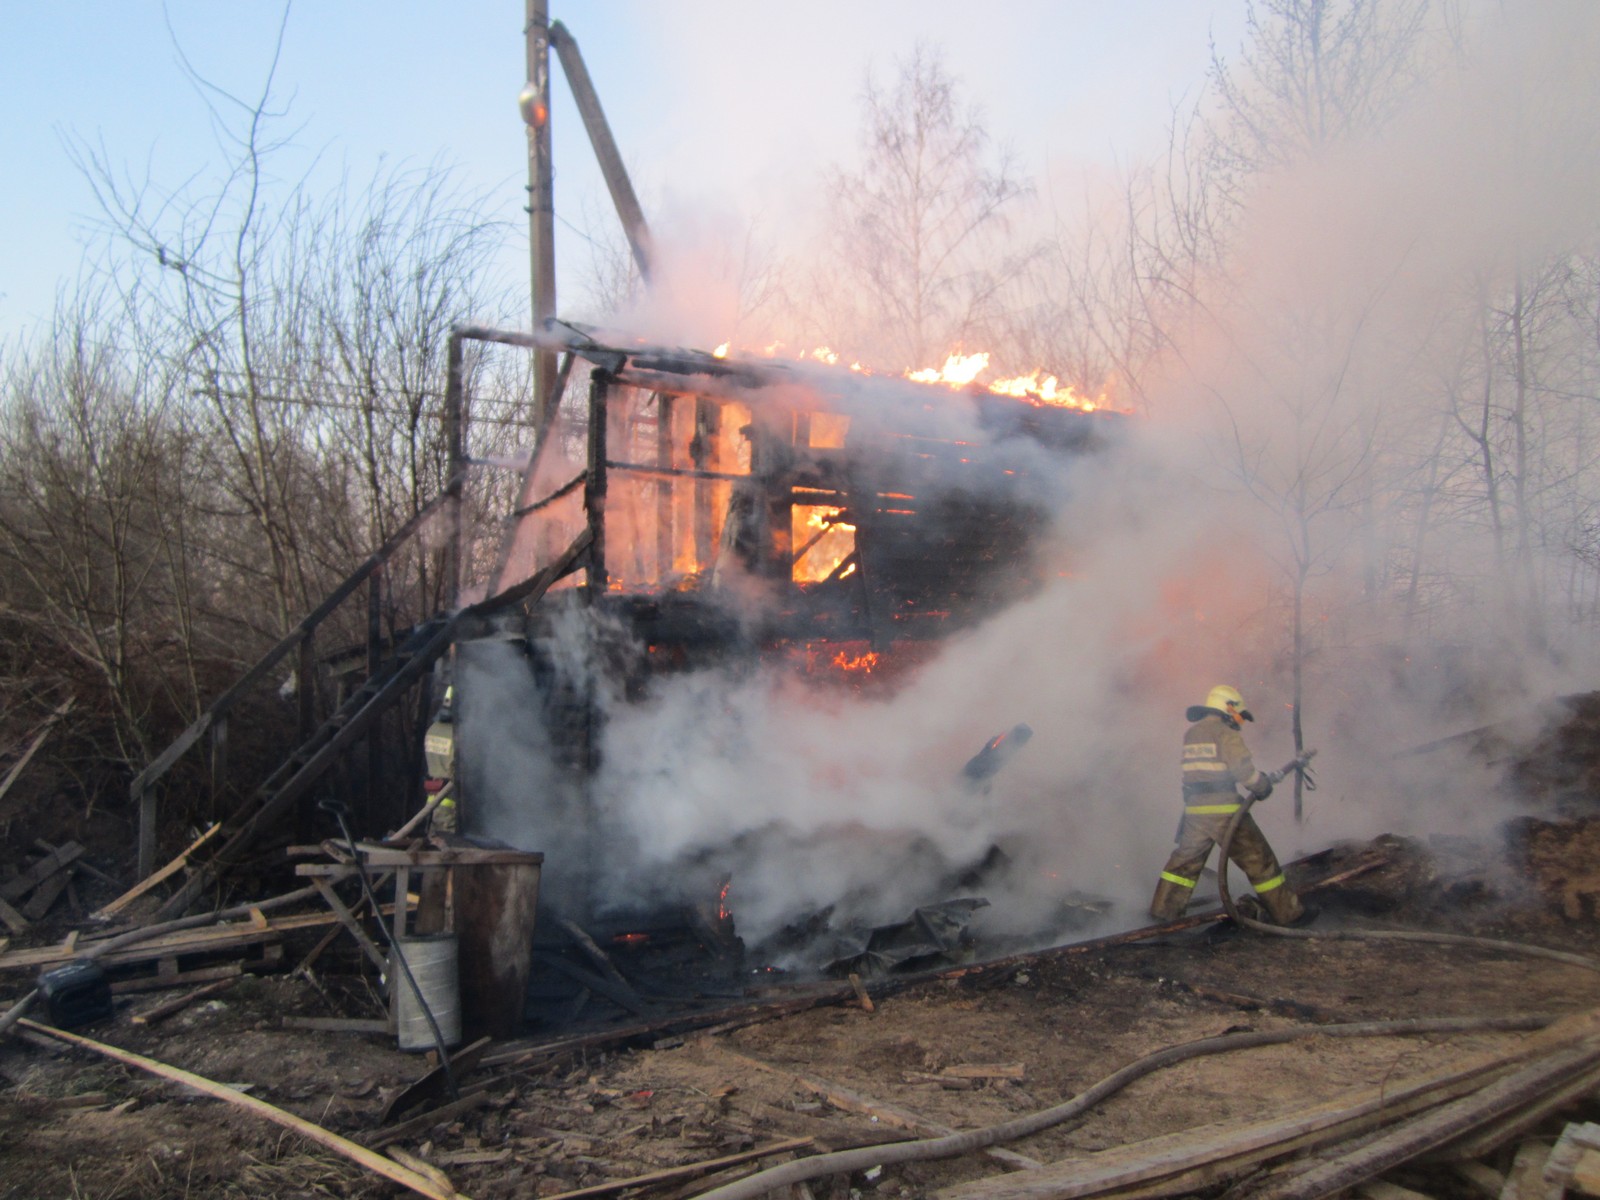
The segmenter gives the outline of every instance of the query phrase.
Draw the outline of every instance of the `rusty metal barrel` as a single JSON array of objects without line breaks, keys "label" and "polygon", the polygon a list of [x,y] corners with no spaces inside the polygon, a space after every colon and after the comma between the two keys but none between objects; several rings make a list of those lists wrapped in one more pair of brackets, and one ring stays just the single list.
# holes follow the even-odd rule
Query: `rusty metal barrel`
[{"label": "rusty metal barrel", "polygon": [[520,1033],[530,965],[543,853],[501,849],[462,849],[451,850],[454,923],[460,942],[459,971],[463,1029],[469,1037],[511,1038]]}]

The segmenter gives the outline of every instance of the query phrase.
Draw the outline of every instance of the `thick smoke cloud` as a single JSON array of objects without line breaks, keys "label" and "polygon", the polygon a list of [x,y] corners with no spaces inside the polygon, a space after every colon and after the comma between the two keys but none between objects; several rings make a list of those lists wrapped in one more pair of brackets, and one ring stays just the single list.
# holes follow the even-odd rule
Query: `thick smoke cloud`
[{"label": "thick smoke cloud", "polygon": [[[1592,656],[1558,629],[1536,647],[1501,603],[1462,607],[1457,626],[1430,629],[1430,661],[1406,661],[1392,607],[1373,594],[1365,571],[1386,551],[1371,503],[1398,462],[1437,424],[1438,363],[1460,339],[1461,290],[1563,245],[1589,245],[1600,170],[1593,113],[1600,110],[1600,16],[1590,5],[1549,5],[1474,45],[1463,69],[1447,71],[1377,138],[1255,184],[1225,272],[1205,282],[1195,334],[1171,354],[1167,376],[1149,387],[1150,411],[1115,454],[1074,462],[1047,556],[1056,573],[1052,584],[958,638],[887,698],[807,687],[779,671],[710,671],[657,679],[644,699],[610,707],[596,788],[607,853],[584,863],[614,910],[701,893],[727,874],[741,933],[757,942],[831,904],[837,920],[894,921],[916,904],[960,893],[959,874],[998,845],[1012,862],[1005,876],[985,880],[985,929],[1055,937],[1083,914],[1064,902],[1081,895],[1109,901],[1104,923],[1122,926],[1142,912],[1177,819],[1175,750],[1185,709],[1219,681],[1239,685],[1259,715],[1248,736],[1264,768],[1291,757],[1290,584],[1304,570],[1306,741],[1320,748],[1321,790],[1309,796],[1300,826],[1282,793],[1257,815],[1285,859],[1345,836],[1485,830],[1509,814],[1504,779],[1457,747],[1405,758],[1399,751],[1480,722],[1537,717],[1536,700],[1592,685]],[[1020,721],[1036,736],[984,794],[964,785],[959,770],[986,739]],[[1491,575],[1485,532],[1466,528],[1436,554],[1465,575]],[[568,831],[558,814],[540,828],[501,835],[551,850]],[[538,780],[538,746],[494,751],[527,759],[485,770]],[[483,707],[503,719],[527,699],[504,695]]]}]

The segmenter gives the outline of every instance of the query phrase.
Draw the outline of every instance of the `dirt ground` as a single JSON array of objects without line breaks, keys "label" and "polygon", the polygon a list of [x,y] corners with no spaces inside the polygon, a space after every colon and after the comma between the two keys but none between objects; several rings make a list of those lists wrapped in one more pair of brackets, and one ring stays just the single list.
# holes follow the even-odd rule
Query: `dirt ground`
[{"label": "dirt ground", "polygon": [[[488,1088],[483,1105],[416,1130],[393,1145],[444,1172],[460,1192],[477,1198],[548,1196],[805,1137],[805,1154],[908,1137],[905,1125],[974,1129],[1060,1103],[1128,1062],[1163,1047],[1231,1031],[1397,1018],[1573,1012],[1600,1005],[1600,972],[1505,951],[1382,941],[1287,940],[1222,923],[1108,947],[1060,948],[907,985],[871,984],[872,1010],[853,999],[685,1034],[551,1054],[528,1041],[494,1046],[461,1085]],[[29,1034],[0,1041],[0,1198],[381,1197],[402,1190],[323,1148],[247,1112],[90,1053]],[[1298,883],[1323,878],[1376,855],[1386,864],[1315,894],[1324,911],[1314,929],[1410,928],[1467,932],[1600,956],[1600,799],[1568,780],[1548,819],[1518,818],[1495,845],[1393,839],[1335,849],[1294,869]],[[358,1142],[373,1139],[387,1098],[428,1069],[424,1056],[400,1052],[386,1035],[290,1029],[292,1017],[376,1017],[379,1002],[364,985],[327,976],[251,975],[159,1024],[136,1025],[131,1018],[171,995],[162,991],[121,1001],[116,1016],[83,1034],[228,1084]],[[1339,1093],[1513,1045],[1522,1033],[1309,1040],[1194,1060],[1140,1079],[1075,1120],[1007,1147],[1041,1163],[1224,1120],[1300,1109]],[[856,1173],[832,1191],[914,1198],[1009,1168],[982,1155]],[[753,1168],[744,1164],[720,1173],[666,1179],[632,1195],[679,1200]],[[12,1000],[31,981],[0,977],[0,999]],[[1600,1119],[1600,1104],[1585,1102],[1564,1117]]]}]

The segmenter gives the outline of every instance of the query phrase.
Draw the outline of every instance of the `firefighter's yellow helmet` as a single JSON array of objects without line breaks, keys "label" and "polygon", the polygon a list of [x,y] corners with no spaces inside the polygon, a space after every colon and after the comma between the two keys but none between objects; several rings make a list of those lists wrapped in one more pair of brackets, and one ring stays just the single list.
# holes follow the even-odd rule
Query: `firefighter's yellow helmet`
[{"label": "firefighter's yellow helmet", "polygon": [[1242,694],[1234,687],[1227,685],[1217,685],[1210,690],[1205,701],[1205,707],[1217,710],[1246,721],[1253,721],[1253,716],[1247,708]]}]

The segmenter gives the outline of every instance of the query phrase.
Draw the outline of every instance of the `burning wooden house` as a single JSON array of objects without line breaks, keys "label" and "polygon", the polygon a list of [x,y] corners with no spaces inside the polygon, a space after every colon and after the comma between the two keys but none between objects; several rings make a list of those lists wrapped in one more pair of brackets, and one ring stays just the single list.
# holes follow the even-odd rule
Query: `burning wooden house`
[{"label": "burning wooden house", "polygon": [[[546,851],[545,895],[587,925],[642,927],[650,914],[609,911],[595,862],[621,852],[591,793],[609,711],[647,696],[661,677],[708,669],[792,671],[822,685],[866,678],[879,687],[927,658],[938,641],[1028,594],[1053,570],[1039,553],[1074,482],[1074,462],[1107,446],[1119,426],[1116,414],[989,391],[885,377],[824,363],[663,348],[570,328],[533,337],[471,329],[461,335],[560,350],[562,383],[524,472],[516,511],[481,588],[508,601],[482,601],[457,633],[452,669],[458,735],[456,774],[465,832]],[[667,910],[688,905],[714,927],[726,889],[725,860],[652,889]],[[517,583],[553,561],[566,573],[532,604],[514,595]]]}]

